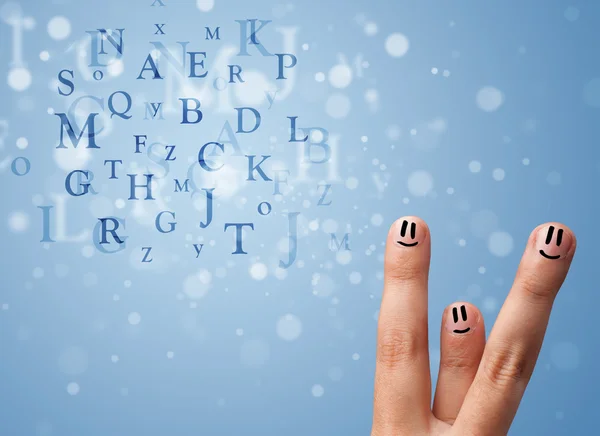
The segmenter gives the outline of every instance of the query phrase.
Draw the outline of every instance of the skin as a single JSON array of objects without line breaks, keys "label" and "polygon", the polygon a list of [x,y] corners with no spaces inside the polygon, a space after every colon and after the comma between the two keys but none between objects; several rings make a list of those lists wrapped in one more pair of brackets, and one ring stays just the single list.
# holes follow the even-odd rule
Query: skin
[{"label": "skin", "polygon": [[[539,226],[531,233],[512,286],[486,343],[483,315],[475,306],[465,302],[454,303],[446,308],[442,317],[440,366],[436,390],[432,405],[428,347],[427,296],[431,241],[429,229],[422,219],[410,216],[401,218],[392,225],[387,239],[384,269],[384,288],[378,326],[373,424],[371,436],[412,436],[429,435],[468,436],[494,436],[507,434],[536,363],[555,298],[568,272],[576,247],[576,240],[572,231],[561,223],[549,223]],[[413,222],[417,228],[411,232]]]}]

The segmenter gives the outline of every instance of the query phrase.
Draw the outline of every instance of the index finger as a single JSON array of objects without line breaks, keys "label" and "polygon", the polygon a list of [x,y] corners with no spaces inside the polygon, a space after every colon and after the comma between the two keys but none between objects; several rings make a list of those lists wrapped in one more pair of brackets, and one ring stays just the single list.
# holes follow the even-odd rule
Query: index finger
[{"label": "index finger", "polygon": [[518,270],[514,284],[499,314],[488,341],[478,371],[455,424],[461,430],[459,434],[488,435],[506,434],[511,424],[534,368],[543,340],[554,300],[568,272],[576,248],[576,239],[570,229],[559,223],[548,223],[537,228],[532,232]]}]

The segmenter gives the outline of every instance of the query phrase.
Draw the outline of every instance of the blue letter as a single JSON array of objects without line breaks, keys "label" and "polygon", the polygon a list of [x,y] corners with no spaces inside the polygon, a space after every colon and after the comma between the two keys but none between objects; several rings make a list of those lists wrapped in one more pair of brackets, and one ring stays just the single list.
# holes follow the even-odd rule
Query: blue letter
[{"label": "blue letter", "polygon": [[205,27],[206,33],[206,35],[205,39],[207,40],[212,39],[220,40],[219,33],[220,27],[218,27],[213,31],[215,32],[211,32],[211,30],[209,27]]},{"label": "blue letter", "polygon": [[[249,43],[255,46],[261,52],[263,56],[272,56],[257,39],[256,34],[265,26],[271,22],[271,20],[260,20],[260,27],[256,30],[256,25],[257,19],[250,19],[246,20],[234,20],[240,24],[240,50],[237,56],[250,56],[247,49]],[[251,25],[251,33],[248,37],[248,23],[252,24]]]},{"label": "blue letter", "polygon": [[[143,67],[138,77],[136,78],[139,80],[145,80],[145,77],[143,77],[143,73],[146,71],[152,71],[153,73],[153,79],[163,79],[160,75],[157,67],[150,53],[148,55],[145,62]],[[150,65],[147,69],[146,65],[149,63]]]},{"label": "blue letter", "polygon": [[[82,174],[89,180],[87,171],[78,170],[74,170],[67,175],[65,182],[65,188],[68,193],[72,196],[82,196],[88,193],[90,185],[90,183],[84,183],[78,182],[77,193],[72,190],[71,183],[71,179],[74,174]],[[83,192],[79,193],[79,187],[83,187]]]},{"label": "blue letter", "polygon": [[229,227],[234,226],[236,229],[236,250],[231,254],[248,254],[243,249],[242,242],[243,244],[242,235],[243,237],[242,231],[243,227],[249,227],[254,231],[254,223],[226,223],[224,227],[224,233]]},{"label": "blue letter", "polygon": [[145,200],[156,200],[152,196],[152,185],[151,181],[152,181],[153,174],[144,174],[146,178],[146,185],[135,185],[136,174],[127,174],[130,178],[130,195],[129,200],[139,200],[136,196],[136,188],[146,188],[146,196]]},{"label": "blue letter", "polygon": [[286,176],[286,178],[280,177],[281,174],[285,174],[290,175],[290,171],[288,170],[275,170],[274,173],[274,191],[273,195],[282,195],[281,191],[280,190],[280,185],[283,184],[288,185],[288,180]]},{"label": "blue letter", "polygon": [[175,213],[168,211],[161,211],[157,216],[155,220],[155,225],[158,231],[162,233],[166,234],[174,231],[176,226],[176,222],[170,222],[167,224],[171,227],[170,228],[169,230],[165,231],[160,224],[160,220],[163,214],[170,214],[174,220],[176,218]]},{"label": "blue letter", "polygon": [[272,156],[268,155],[262,155],[263,160],[256,165],[254,165],[254,161],[255,155],[247,155],[248,161],[248,177],[247,181],[257,181],[254,177],[254,171],[257,171],[264,181],[273,181],[265,173],[260,166],[267,159]]},{"label": "blue letter", "polygon": [[199,164],[204,170],[212,172],[212,171],[216,171],[223,167],[224,165],[225,164],[221,164],[218,168],[213,168],[208,165],[207,165],[206,161],[204,157],[205,149],[210,145],[215,145],[215,152],[217,147],[218,148],[223,152],[224,152],[224,145],[217,142],[209,142],[202,146],[198,154],[198,160]]},{"label": "blue letter", "polygon": [[88,144],[87,148],[101,148],[96,145],[95,138],[95,118],[99,113],[90,113],[83,127],[77,137],[72,126],[66,114],[64,113],[55,113],[55,115],[59,117],[61,121],[60,142],[56,148],[67,148],[64,144],[64,131],[66,131],[74,147],[76,149],[80,141],[86,128],[88,128]]},{"label": "blue letter", "polygon": [[140,149],[140,145],[144,146],[145,147],[146,145],[145,141],[140,141],[140,138],[148,139],[146,135],[134,135],[134,136],[136,140],[136,149],[135,153],[141,153]]},{"label": "blue letter", "polygon": [[[201,105],[199,100],[192,98],[181,98],[178,100],[182,101],[183,113],[183,121],[179,124],[196,124],[201,121],[203,117],[202,113],[199,109]],[[188,121],[188,112],[192,111],[195,112],[197,116],[197,120],[192,122]],[[195,109],[188,109],[188,103],[192,99],[196,105]]]},{"label": "blue letter", "polygon": [[[107,233],[110,233],[114,239],[118,244],[123,244],[124,242],[115,231],[119,228],[119,220],[115,218],[99,218],[101,225],[101,239],[99,244],[107,244],[109,243],[107,239]],[[107,220],[113,223],[113,229],[109,230],[106,225]]]},{"label": "blue letter", "polygon": [[106,163],[109,162],[111,163],[111,177],[110,175],[109,179],[118,179],[115,172],[116,170],[116,163],[118,163],[122,164],[124,162],[121,160],[106,160],[105,159],[104,164],[106,167]]},{"label": "blue letter", "polygon": [[330,247],[331,251],[340,251],[343,243],[344,247],[344,251],[350,251],[348,237],[349,239],[349,233],[344,234],[344,237],[341,242],[338,243],[336,235],[333,233],[331,233]]},{"label": "blue letter", "polygon": [[203,70],[204,68],[204,60],[202,60],[198,62],[196,60],[196,55],[202,55],[205,59],[206,57],[206,52],[188,52],[190,56],[190,73],[189,77],[192,78],[203,78],[207,76],[208,72],[209,71],[205,71],[204,74],[198,75],[196,75],[196,66],[200,66]]},{"label": "blue letter", "polygon": [[329,203],[324,203],[324,200],[328,193],[332,185],[330,184],[319,184],[318,187],[324,186],[324,191],[321,197],[318,202],[318,206],[326,206],[331,205],[332,201],[327,202]]},{"label": "blue letter", "polygon": [[175,193],[185,191],[185,192],[189,192],[189,188],[188,183],[189,185],[189,179],[186,179],[183,184],[184,185],[181,185],[178,179],[174,179],[175,181]]},{"label": "blue letter", "polygon": [[206,223],[204,223],[200,222],[200,228],[205,228],[209,226],[212,221],[213,211],[213,192],[215,188],[209,188],[211,189],[203,188],[201,189],[206,192],[207,202],[207,219]]},{"label": "blue letter", "polygon": [[307,134],[304,139],[300,139],[300,140],[296,138],[296,119],[299,117],[289,117],[287,118],[291,120],[291,128],[290,126],[291,133],[291,137],[289,142],[305,142],[309,139]]},{"label": "blue letter", "polygon": [[285,263],[280,259],[279,265],[281,268],[286,269],[290,267],[295,261],[297,254],[297,218],[300,213],[298,212],[293,212],[288,214],[289,228],[288,234],[289,242],[289,258],[287,263]]},{"label": "blue letter", "polygon": [[[279,64],[278,62],[279,70],[277,80],[286,79],[287,79],[284,74],[284,68],[293,68],[297,63],[297,57],[292,54],[275,54],[278,58]],[[284,57],[288,55],[291,59],[291,64],[289,65],[284,65]]]},{"label": "blue letter", "polygon": [[149,263],[153,261],[153,259],[148,259],[148,257],[152,249],[152,247],[142,247],[142,251],[146,250],[144,256],[142,260],[142,263]]},{"label": "blue letter", "polygon": [[[12,162],[11,166],[11,170],[14,174],[18,176],[22,176],[26,175],[30,172],[31,166],[30,162],[27,158],[23,157],[16,157]],[[25,165],[24,172],[19,172],[17,167],[17,163],[20,159],[21,160],[23,161]]]},{"label": "blue letter", "polygon": [[68,96],[72,94],[73,93],[75,88],[74,83],[70,80],[64,77],[63,78],[63,73],[70,73],[72,79],[74,78],[74,74],[72,70],[68,70],[64,69],[59,72],[58,79],[60,82],[68,86],[69,86],[70,90],[69,92],[63,92],[58,86],[58,91],[60,95],[64,96]]},{"label": "blue letter", "polygon": [[162,102],[155,103],[145,102],[145,113],[144,120],[148,120],[149,118],[156,119],[157,113],[159,116],[159,120],[164,120],[162,104]]},{"label": "blue letter", "polygon": [[[238,78],[239,83],[245,83],[245,81],[241,78],[240,73],[241,75],[242,70],[241,66],[237,65],[228,65],[230,72],[230,78],[229,83],[235,83],[234,76]],[[238,72],[234,72],[234,68],[236,68]]]},{"label": "blue letter", "polygon": [[[238,129],[236,133],[251,133],[257,130],[261,123],[261,118],[260,114],[256,109],[248,107],[244,107],[240,108],[235,108],[238,112]],[[243,110],[248,110],[252,111],[255,117],[255,125],[252,130],[246,131],[243,128]]]}]

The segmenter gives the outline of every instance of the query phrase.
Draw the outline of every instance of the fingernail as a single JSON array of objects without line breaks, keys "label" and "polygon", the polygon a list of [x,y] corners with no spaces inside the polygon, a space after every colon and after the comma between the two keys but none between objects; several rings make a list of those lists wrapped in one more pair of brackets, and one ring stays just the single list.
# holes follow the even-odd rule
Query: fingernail
[{"label": "fingernail", "polygon": [[536,239],[536,248],[542,256],[548,259],[555,260],[566,256],[572,244],[572,238],[570,232],[565,231],[563,228],[553,225],[546,225],[539,229]]},{"label": "fingernail", "polygon": [[455,334],[464,334],[472,332],[477,325],[479,315],[466,305],[461,303],[450,306],[447,311],[445,327],[448,332]]},{"label": "fingernail", "polygon": [[425,237],[425,229],[423,224],[415,219],[411,219],[411,217],[400,218],[396,223],[396,229],[395,240],[400,246],[407,247],[414,247],[423,242]]}]

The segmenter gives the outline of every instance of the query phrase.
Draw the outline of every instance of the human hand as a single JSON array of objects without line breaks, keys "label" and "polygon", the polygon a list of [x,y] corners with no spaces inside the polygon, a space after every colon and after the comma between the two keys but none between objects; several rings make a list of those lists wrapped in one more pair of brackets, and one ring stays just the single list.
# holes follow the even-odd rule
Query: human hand
[{"label": "human hand", "polygon": [[576,247],[575,235],[565,226],[558,223],[547,223],[536,228],[530,236],[513,284],[486,344],[483,317],[480,311],[471,304],[458,302],[447,307],[442,317],[440,366],[434,401],[431,408],[431,385],[428,346],[428,274],[430,258],[430,231],[420,218],[408,216],[395,221],[389,232],[386,245],[384,289],[378,325],[377,358],[372,436],[417,436],[421,435],[482,436],[507,434],[534,368],[543,340],[554,300],[568,272]]}]

